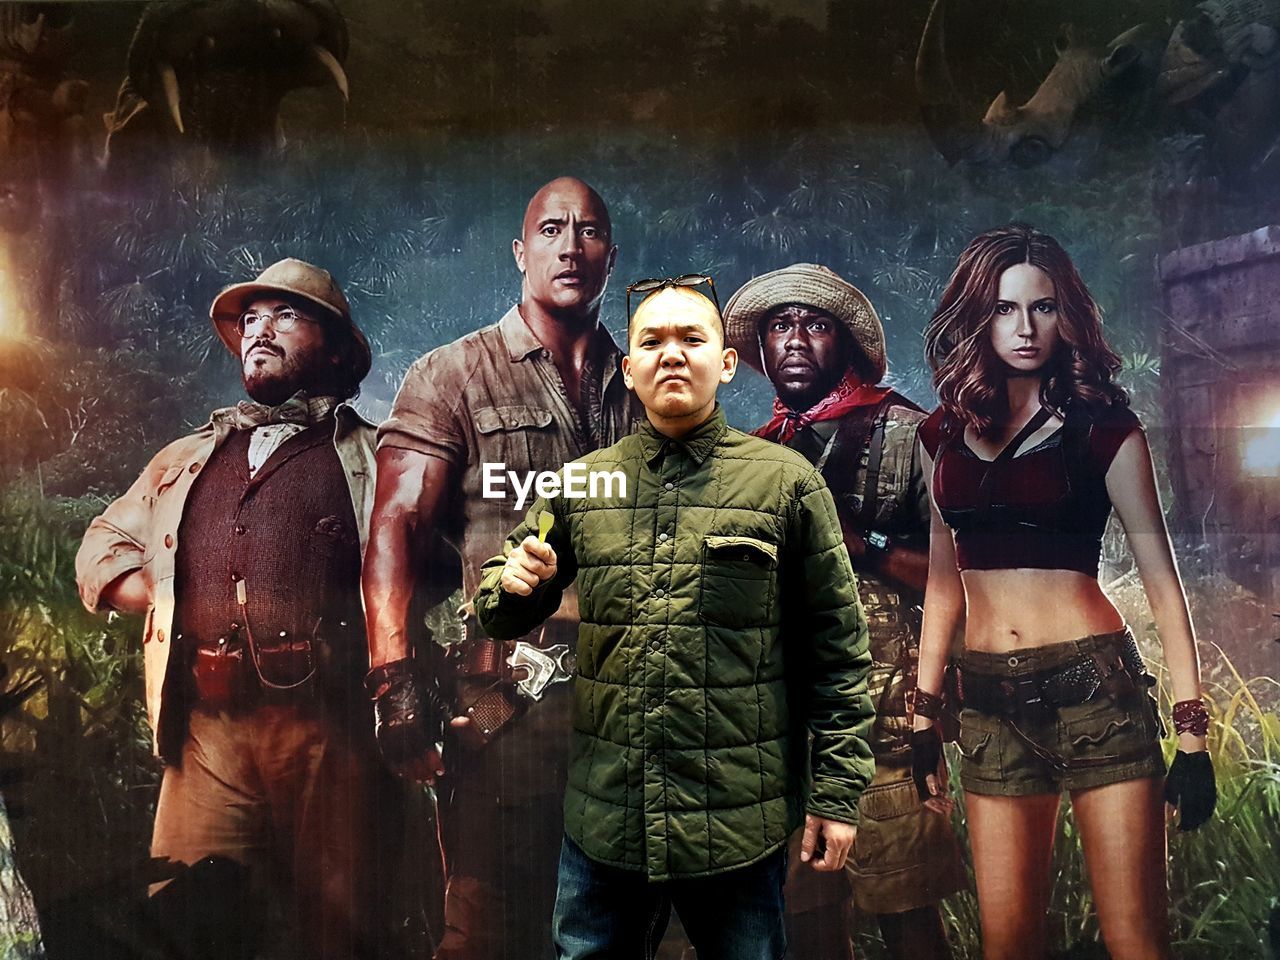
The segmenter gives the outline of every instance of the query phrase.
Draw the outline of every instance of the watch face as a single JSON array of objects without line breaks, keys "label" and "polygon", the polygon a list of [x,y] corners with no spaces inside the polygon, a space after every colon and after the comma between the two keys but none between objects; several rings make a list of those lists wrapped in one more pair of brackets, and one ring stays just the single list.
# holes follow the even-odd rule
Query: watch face
[{"label": "watch face", "polygon": [[873,548],[882,550],[888,547],[889,539],[885,534],[878,532],[871,532],[866,536],[867,543]]}]

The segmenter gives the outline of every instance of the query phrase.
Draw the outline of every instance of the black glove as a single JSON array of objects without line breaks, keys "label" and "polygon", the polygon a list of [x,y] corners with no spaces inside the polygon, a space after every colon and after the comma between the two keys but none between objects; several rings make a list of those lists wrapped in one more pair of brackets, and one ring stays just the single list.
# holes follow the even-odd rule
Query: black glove
[{"label": "black glove", "polygon": [[1178,825],[1180,831],[1195,830],[1209,820],[1215,808],[1217,796],[1216,780],[1210,755],[1206,750],[1189,753],[1178,750],[1166,777],[1165,798],[1168,803],[1180,810]]},{"label": "black glove", "polygon": [[382,664],[370,671],[364,684],[375,704],[375,734],[380,751],[387,762],[393,766],[413,760],[423,755],[443,738],[443,727],[451,714],[438,691],[422,677],[415,661],[411,657]]},{"label": "black glove", "polygon": [[926,801],[932,797],[926,778],[931,775],[937,777],[942,759],[942,743],[937,724],[927,729],[912,731],[910,737],[912,777],[921,801]]}]

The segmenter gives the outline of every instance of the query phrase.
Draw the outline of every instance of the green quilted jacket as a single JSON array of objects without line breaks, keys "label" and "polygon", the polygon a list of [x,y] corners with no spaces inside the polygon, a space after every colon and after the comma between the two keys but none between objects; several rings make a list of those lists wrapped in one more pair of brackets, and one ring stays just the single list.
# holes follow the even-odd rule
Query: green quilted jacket
[{"label": "green quilted jacket", "polygon": [[592,859],[662,880],[714,874],[750,864],[779,848],[807,812],[856,824],[859,798],[875,768],[867,740],[874,713],[865,689],[869,658],[866,625],[831,496],[818,472],[797,453],[727,427],[719,407],[710,419],[680,441],[665,438],[645,422],[635,434],[582,459],[592,471],[619,471],[626,476],[626,497],[538,500],[507,541],[506,552],[537,529],[537,515],[546,508],[556,517],[548,539],[558,555],[557,575],[526,598],[500,591],[499,582],[505,554],[488,560],[474,604],[481,623],[494,638],[522,636],[557,609],[563,588],[577,578],[580,615],[573,711],[574,736],[565,809],[566,832]]}]

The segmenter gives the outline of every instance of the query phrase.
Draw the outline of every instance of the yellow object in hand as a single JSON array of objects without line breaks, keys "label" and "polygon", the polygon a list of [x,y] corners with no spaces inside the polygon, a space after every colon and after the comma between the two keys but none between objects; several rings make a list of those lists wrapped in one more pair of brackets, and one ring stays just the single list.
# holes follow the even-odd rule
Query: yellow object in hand
[{"label": "yellow object in hand", "polygon": [[554,517],[552,513],[544,510],[539,513],[538,524],[539,528],[538,537],[539,542],[545,542],[548,534],[552,528],[554,523]]}]

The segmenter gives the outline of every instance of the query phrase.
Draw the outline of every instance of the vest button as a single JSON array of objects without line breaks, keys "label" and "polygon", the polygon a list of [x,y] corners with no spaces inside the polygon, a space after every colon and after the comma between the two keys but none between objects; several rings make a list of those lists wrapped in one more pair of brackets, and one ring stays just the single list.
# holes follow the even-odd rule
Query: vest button
[{"label": "vest button", "polygon": [[675,484],[669,481],[664,484],[665,489],[669,491],[674,490]]},{"label": "vest button", "polygon": [[237,524],[234,528],[234,533],[237,535],[243,535],[247,532],[245,526],[241,524]]},{"label": "vest button", "polygon": [[164,544],[166,548],[172,548],[174,543],[173,536],[170,534],[166,534],[164,538]]},{"label": "vest button", "polygon": [[663,588],[659,588],[655,590],[655,596],[661,599],[665,596],[665,592]]},{"label": "vest button", "polygon": [[664,543],[669,539],[669,535],[665,532],[659,533],[659,541]]}]

